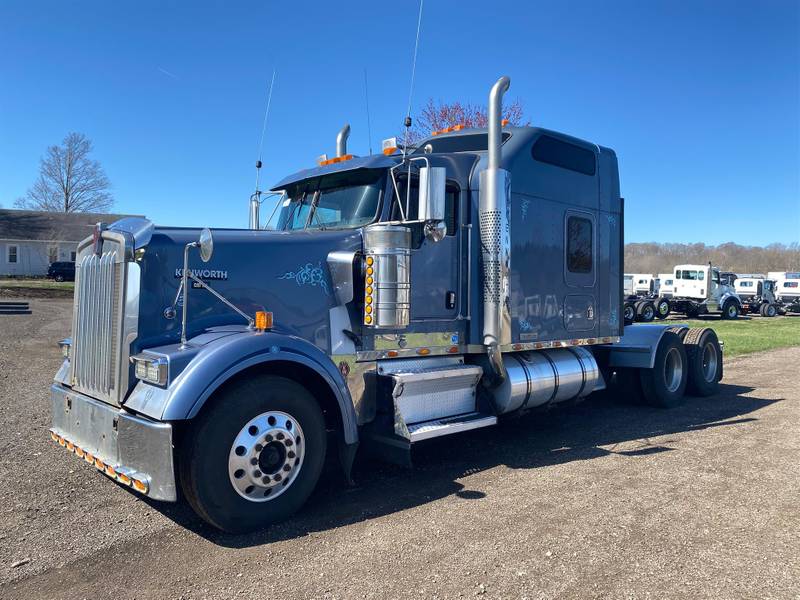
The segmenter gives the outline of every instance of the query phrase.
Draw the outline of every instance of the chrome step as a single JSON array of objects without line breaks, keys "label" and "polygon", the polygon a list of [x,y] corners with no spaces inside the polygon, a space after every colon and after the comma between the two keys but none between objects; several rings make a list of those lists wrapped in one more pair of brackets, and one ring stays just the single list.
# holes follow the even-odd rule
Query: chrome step
[{"label": "chrome step", "polygon": [[399,372],[391,374],[393,385],[392,395],[397,412],[405,423],[413,423],[449,417],[474,412],[476,408],[476,387],[483,371],[479,366],[464,364],[406,372]]},{"label": "chrome step", "polygon": [[462,432],[488,426],[497,424],[497,416],[476,412],[451,417],[432,420],[408,425],[409,439],[411,443],[413,443],[433,438]]}]

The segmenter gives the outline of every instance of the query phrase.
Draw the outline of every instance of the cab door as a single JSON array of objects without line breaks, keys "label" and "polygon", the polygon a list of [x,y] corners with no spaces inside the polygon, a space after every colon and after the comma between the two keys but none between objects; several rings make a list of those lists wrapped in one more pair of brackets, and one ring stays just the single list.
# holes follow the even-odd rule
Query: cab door
[{"label": "cab door", "polygon": [[[462,233],[459,227],[459,206],[461,199],[461,191],[453,182],[448,182],[446,187],[445,208],[446,235],[439,242],[425,236],[424,225],[420,223],[412,224],[411,279],[411,322],[452,321],[457,320],[462,302],[460,290],[460,274],[461,270],[460,249],[462,241]],[[419,191],[418,178],[412,175],[410,197],[407,196],[406,179],[400,176],[398,183],[399,198],[409,201],[408,220],[413,221],[417,219],[417,211]],[[393,213],[392,218],[400,218],[399,214]]]}]

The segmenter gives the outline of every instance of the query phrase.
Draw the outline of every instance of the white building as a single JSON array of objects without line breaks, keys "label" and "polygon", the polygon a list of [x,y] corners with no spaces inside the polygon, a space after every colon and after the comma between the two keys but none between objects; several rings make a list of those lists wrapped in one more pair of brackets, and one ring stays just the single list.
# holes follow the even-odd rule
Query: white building
[{"label": "white building", "polygon": [[87,213],[61,213],[36,211],[0,209],[0,277],[17,276],[45,276],[51,262],[74,261],[78,242],[91,235],[94,225],[99,222],[111,223],[129,215]]}]

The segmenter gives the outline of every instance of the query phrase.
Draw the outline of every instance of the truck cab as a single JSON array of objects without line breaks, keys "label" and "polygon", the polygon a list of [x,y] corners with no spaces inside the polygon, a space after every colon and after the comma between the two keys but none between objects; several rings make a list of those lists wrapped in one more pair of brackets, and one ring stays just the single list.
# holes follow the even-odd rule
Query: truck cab
[{"label": "truck cab", "polygon": [[724,318],[729,319],[737,318],[741,310],[741,302],[731,284],[727,283],[730,279],[723,279],[720,269],[711,265],[684,264],[675,266],[674,270],[672,307],[675,312],[682,312],[688,316],[693,317],[701,314],[718,313]]},{"label": "truck cab", "polygon": [[775,281],[775,290],[776,300],[782,312],[789,312],[796,313],[800,312],[800,272],[769,272],[768,277]]},{"label": "truck cab", "polygon": [[762,316],[773,317],[778,314],[779,307],[775,293],[775,281],[761,277],[737,277],[734,283],[735,290],[742,303],[743,310],[750,313],[760,314]]},{"label": "truck cab", "polygon": [[670,298],[673,296],[674,288],[674,273],[658,273],[659,285],[659,295],[666,298]]}]

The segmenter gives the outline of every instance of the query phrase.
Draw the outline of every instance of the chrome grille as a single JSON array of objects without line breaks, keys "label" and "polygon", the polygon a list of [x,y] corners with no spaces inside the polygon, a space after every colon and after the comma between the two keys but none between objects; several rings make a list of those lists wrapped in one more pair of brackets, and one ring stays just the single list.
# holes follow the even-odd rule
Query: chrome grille
[{"label": "chrome grille", "polygon": [[118,359],[121,297],[122,264],[118,263],[118,250],[114,248],[100,255],[88,254],[80,259],[77,269],[73,331],[72,366],[72,381],[76,388],[98,398],[116,401],[111,392],[116,389],[116,376]]}]

